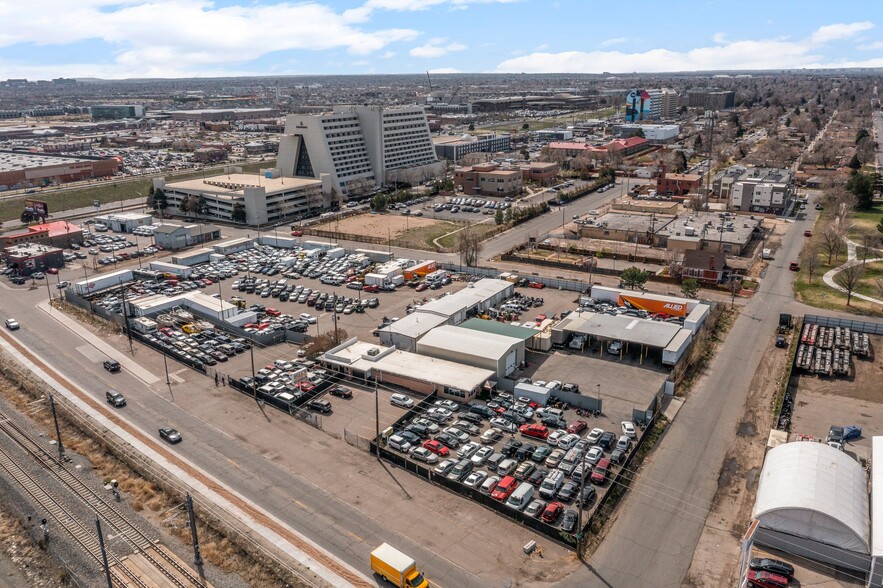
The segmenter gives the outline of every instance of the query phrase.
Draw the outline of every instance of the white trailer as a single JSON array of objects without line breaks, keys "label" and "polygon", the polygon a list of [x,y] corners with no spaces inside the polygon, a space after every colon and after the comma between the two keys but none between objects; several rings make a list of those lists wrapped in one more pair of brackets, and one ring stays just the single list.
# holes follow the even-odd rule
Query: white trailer
[{"label": "white trailer", "polygon": [[546,406],[550,398],[552,390],[548,388],[526,383],[517,383],[514,387],[514,393],[515,397],[525,397],[543,406]]},{"label": "white trailer", "polygon": [[134,278],[132,270],[120,270],[97,276],[93,276],[85,280],[79,281],[74,284],[74,290],[77,294],[84,295],[92,294],[109,288],[118,286],[133,281]]},{"label": "white trailer", "polygon": [[173,274],[187,280],[192,274],[192,268],[188,266],[159,261],[152,261],[149,266],[151,270],[164,273]]}]

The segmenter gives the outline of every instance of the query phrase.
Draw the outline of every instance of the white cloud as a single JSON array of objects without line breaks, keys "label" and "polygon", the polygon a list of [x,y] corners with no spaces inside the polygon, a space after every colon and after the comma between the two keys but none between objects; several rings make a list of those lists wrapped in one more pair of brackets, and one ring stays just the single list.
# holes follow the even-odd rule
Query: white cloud
[{"label": "white cloud", "polygon": [[794,41],[787,39],[728,41],[721,34],[714,35],[717,45],[680,52],[659,48],[637,53],[609,51],[545,53],[539,52],[506,60],[497,66],[495,72],[554,73],[650,72],[735,70],[843,67],[878,67],[883,58],[863,61],[828,62],[820,53],[824,43],[872,27],[873,23],[834,24],[821,27],[806,39]]},{"label": "white cloud", "polygon": [[401,12],[418,11],[426,10],[435,6],[446,5],[455,10],[464,9],[473,4],[504,4],[518,2],[523,0],[367,0],[362,6],[345,11],[344,18],[351,22],[361,22],[369,17],[374,10],[384,10]]},{"label": "white cloud", "polygon": [[[119,77],[213,75],[220,70],[229,75],[241,65],[272,52],[290,50],[324,50],[342,48],[355,55],[364,55],[381,50],[391,43],[414,40],[420,33],[407,29],[365,30],[355,27],[342,16],[329,7],[318,3],[259,5],[217,7],[209,0],[80,0],[59,5],[58,0],[34,0],[27,5],[28,17],[23,17],[21,3],[0,2],[0,47],[24,43],[43,45],[63,45],[88,40],[101,40],[117,48],[109,53],[113,61],[76,75]],[[53,75],[72,75],[77,66],[64,65],[52,69]],[[2,64],[20,68],[23,64]],[[63,7],[63,17],[58,16]]]},{"label": "white cloud", "polygon": [[396,56],[397,54],[396,52],[392,51],[386,51],[378,56],[382,59],[390,59]]},{"label": "white cloud", "polygon": [[874,23],[867,21],[852,23],[840,23],[823,26],[816,30],[809,40],[814,43],[823,43],[848,38],[857,33],[874,28]]},{"label": "white cloud", "polygon": [[867,43],[858,45],[858,48],[862,50],[883,50],[883,41],[874,41],[876,42]]},{"label": "white cloud", "polygon": [[462,73],[460,69],[446,67],[444,68],[429,69],[429,74],[453,74]]},{"label": "white cloud", "polygon": [[602,41],[600,44],[601,47],[607,47],[622,44],[628,41],[628,37],[617,37]]},{"label": "white cloud", "polygon": [[542,44],[535,47],[534,51],[538,52],[548,50],[549,46],[546,42]]},{"label": "white cloud", "polygon": [[458,42],[446,43],[447,40],[442,38],[434,38],[424,45],[412,48],[409,53],[412,57],[425,58],[435,58],[440,57],[452,52],[467,50],[467,46]]},{"label": "white cloud", "polygon": [[726,35],[726,33],[722,32],[718,32],[713,35],[712,39],[715,43],[719,44],[723,44],[727,42]]}]

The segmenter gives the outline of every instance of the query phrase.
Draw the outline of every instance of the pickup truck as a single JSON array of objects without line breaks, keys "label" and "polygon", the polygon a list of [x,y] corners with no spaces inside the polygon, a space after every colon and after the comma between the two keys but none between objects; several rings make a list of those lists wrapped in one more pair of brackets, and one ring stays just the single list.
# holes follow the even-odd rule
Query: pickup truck
[{"label": "pickup truck", "polygon": [[386,543],[384,543],[371,552],[370,558],[371,562],[371,569],[378,574],[386,581],[391,583],[399,588],[428,588],[429,583],[417,569],[414,559]]}]

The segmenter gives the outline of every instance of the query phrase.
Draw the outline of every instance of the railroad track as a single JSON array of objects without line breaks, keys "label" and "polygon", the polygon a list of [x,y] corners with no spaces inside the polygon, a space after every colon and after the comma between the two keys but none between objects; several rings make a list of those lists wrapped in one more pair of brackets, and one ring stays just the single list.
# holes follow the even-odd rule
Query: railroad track
[{"label": "railroad track", "polygon": [[[164,576],[168,585],[177,588],[203,587],[207,584],[187,567],[182,565],[172,553],[155,541],[122,514],[112,502],[97,492],[66,468],[56,457],[35,441],[4,413],[0,412],[0,430],[19,446],[73,493],[80,498],[112,529]],[[98,564],[103,566],[96,533],[74,517],[53,497],[44,489],[0,447],[0,465],[24,487],[26,492],[50,513],[53,517]],[[136,586],[147,588],[145,584],[115,556],[108,552],[108,557],[133,580]],[[127,586],[124,579],[117,574],[116,580],[120,586]]]}]

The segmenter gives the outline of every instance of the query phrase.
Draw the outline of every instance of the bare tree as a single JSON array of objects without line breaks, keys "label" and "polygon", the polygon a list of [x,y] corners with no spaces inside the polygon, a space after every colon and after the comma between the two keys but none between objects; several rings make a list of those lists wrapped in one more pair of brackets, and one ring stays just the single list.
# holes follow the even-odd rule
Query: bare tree
[{"label": "bare tree", "polygon": [[623,156],[622,149],[618,145],[612,144],[607,147],[607,161],[615,168],[620,166],[623,160]]},{"label": "bare tree", "polygon": [[665,254],[666,265],[669,271],[669,275],[673,277],[679,277],[682,269],[684,255],[682,251],[674,250],[667,250]]},{"label": "bare tree", "polygon": [[458,249],[462,262],[469,267],[476,266],[482,249],[482,244],[481,237],[476,232],[472,231],[471,226],[468,226],[458,233]]},{"label": "bare tree", "polygon": [[847,295],[847,306],[849,306],[853,295],[865,274],[865,269],[863,264],[855,262],[845,266],[840,272],[835,275],[833,279],[835,283],[846,291]]},{"label": "bare tree", "polygon": [[856,145],[856,154],[861,163],[866,164],[873,162],[875,155],[875,145],[873,139],[869,136],[864,136]]},{"label": "bare tree", "polygon": [[820,245],[818,241],[813,239],[806,244],[801,254],[801,264],[805,269],[807,273],[809,283],[812,283],[814,274],[820,265]]},{"label": "bare tree", "polygon": [[463,155],[458,161],[458,165],[465,166],[469,166],[478,164],[486,162],[488,160],[489,154],[481,152],[476,152]]},{"label": "bare tree", "polygon": [[831,266],[832,259],[839,255],[843,245],[844,240],[842,231],[838,225],[834,223],[828,223],[823,229],[821,235],[821,248],[827,256],[827,263]]}]

